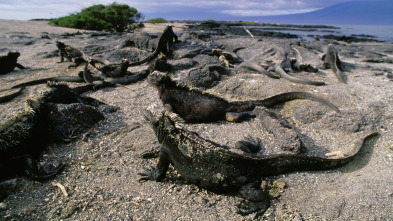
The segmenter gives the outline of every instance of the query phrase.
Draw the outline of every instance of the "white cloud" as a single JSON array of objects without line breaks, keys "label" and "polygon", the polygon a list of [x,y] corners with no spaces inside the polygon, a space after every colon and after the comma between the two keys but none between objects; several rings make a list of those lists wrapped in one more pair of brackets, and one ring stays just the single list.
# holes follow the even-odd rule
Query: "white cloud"
[{"label": "white cloud", "polygon": [[221,10],[220,12],[224,14],[228,14],[236,16],[262,16],[281,15],[294,14],[310,12],[312,11],[319,10],[317,9],[301,9],[295,10],[297,9],[287,10],[278,10],[280,9],[274,10],[251,10],[245,9],[243,10]]},{"label": "white cloud", "polygon": [[1,0],[0,7],[0,18],[5,19],[22,19],[45,18],[52,18],[64,16],[80,11],[84,8],[97,4],[102,4],[106,5],[115,1],[120,4],[127,4],[135,8],[142,13],[159,13],[174,12],[205,10],[211,12],[221,12],[232,15],[262,15],[285,14],[305,12],[337,3],[349,1],[352,0],[331,0],[327,1],[323,0],[237,0],[202,0],[198,1],[194,0],[107,0],[86,0],[84,1],[78,0]]}]

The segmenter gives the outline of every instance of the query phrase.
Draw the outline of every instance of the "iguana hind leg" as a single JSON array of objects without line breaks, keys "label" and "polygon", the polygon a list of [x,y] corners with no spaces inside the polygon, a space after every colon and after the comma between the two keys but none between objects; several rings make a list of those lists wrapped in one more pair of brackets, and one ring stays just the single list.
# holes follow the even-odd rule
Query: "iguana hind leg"
[{"label": "iguana hind leg", "polygon": [[64,169],[65,164],[61,163],[58,166],[48,171],[38,170],[37,173],[32,173],[28,174],[31,179],[41,181],[53,178],[56,175]]},{"label": "iguana hind leg", "polygon": [[[22,156],[14,157],[9,159],[5,162],[3,166],[6,165],[9,169],[5,171],[1,171],[5,174],[2,174],[3,178],[6,178],[11,177],[15,174],[26,176],[31,179],[41,181],[49,179],[53,177],[57,174],[63,169],[65,165],[61,163],[55,168],[51,170],[46,171],[38,168],[36,159],[33,156],[29,155],[24,155]],[[1,168],[4,170],[7,168]]]},{"label": "iguana hind leg", "polygon": [[244,112],[227,112],[225,116],[226,120],[230,122],[240,122],[247,119],[254,117],[256,116],[253,113],[253,111],[246,111]]}]

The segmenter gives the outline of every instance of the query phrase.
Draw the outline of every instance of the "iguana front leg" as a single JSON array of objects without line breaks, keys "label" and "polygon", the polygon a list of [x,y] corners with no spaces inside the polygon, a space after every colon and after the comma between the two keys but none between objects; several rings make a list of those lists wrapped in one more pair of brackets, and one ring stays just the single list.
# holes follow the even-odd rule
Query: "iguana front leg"
[{"label": "iguana front leg", "polygon": [[242,215],[247,215],[256,212],[254,219],[258,218],[259,216],[263,215],[270,206],[270,201],[268,196],[260,187],[259,183],[258,182],[254,182],[245,185],[240,188],[239,192],[241,196],[241,197],[245,199],[238,205],[238,209],[237,213],[241,214]]},{"label": "iguana front leg", "polygon": [[139,182],[147,181],[150,180],[159,182],[163,181],[166,177],[166,173],[168,169],[170,162],[169,162],[167,154],[161,150],[158,163],[157,164],[155,168],[145,169],[147,170],[143,173],[138,173],[141,177],[139,180]]},{"label": "iguana front leg", "polygon": [[64,62],[64,56],[62,52],[60,52],[60,63],[63,62]]},{"label": "iguana front leg", "polygon": [[18,67],[20,69],[25,69],[25,67],[18,63],[16,63],[16,67]]},{"label": "iguana front leg", "polygon": [[260,151],[263,147],[262,140],[259,138],[254,138],[249,135],[245,137],[244,140],[238,141],[235,143],[235,147],[238,149],[240,149],[245,152],[250,154],[254,154]]}]

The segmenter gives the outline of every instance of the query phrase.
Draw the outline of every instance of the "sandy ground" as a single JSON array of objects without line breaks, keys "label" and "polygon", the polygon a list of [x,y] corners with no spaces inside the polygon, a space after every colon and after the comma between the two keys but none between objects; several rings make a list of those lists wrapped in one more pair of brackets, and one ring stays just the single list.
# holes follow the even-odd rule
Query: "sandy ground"
[{"label": "sandy ground", "polygon": [[[156,159],[141,159],[139,154],[159,145],[151,129],[143,117],[143,112],[150,104],[161,104],[156,92],[145,80],[125,87],[110,88],[85,94],[108,104],[120,107],[119,111],[105,115],[106,119],[102,121],[89,132],[89,136],[69,143],[50,143],[41,160],[43,165],[61,162],[67,162],[67,168],[52,180],[45,182],[30,181],[24,178],[17,178],[6,181],[4,185],[9,185],[8,195],[0,204],[0,220],[7,220],[245,220],[252,219],[253,215],[241,216],[235,212],[240,199],[236,194],[217,194],[187,183],[171,167],[167,181],[159,183],[153,182],[139,183],[137,173],[156,164]],[[364,113],[364,118],[370,117],[380,135],[366,143],[359,157],[343,168],[331,171],[290,173],[267,178],[273,180],[281,179],[287,186],[279,198],[272,200],[272,205],[261,219],[268,220],[391,220],[393,216],[393,111],[393,98],[392,83],[386,75],[393,72],[393,65],[389,63],[364,63],[361,56],[351,56],[360,48],[393,57],[392,43],[370,43],[348,44],[342,43],[337,46],[348,52],[341,55],[341,59],[352,67],[347,72],[349,83],[343,86],[328,72],[313,76],[324,79],[329,85],[324,87],[302,86],[291,83],[273,84],[264,76],[247,73],[227,78],[213,89],[222,94],[229,92],[236,98],[245,94],[254,99],[274,92],[275,87],[319,93],[330,99],[345,111],[359,110],[353,114]],[[92,43],[114,49],[122,41],[122,37],[90,39],[88,31],[80,30],[82,34],[75,37],[61,34],[74,33],[79,30],[49,26],[42,21],[22,21],[0,20],[0,53],[4,54],[11,50],[19,51],[21,55],[18,62],[29,68],[0,76],[0,91],[18,83],[50,76],[75,75],[82,67],[75,69],[66,69],[70,63],[58,63],[60,57],[41,58],[56,50],[54,40],[61,39],[81,49]],[[23,102],[27,97],[40,91],[45,87],[41,85],[28,88],[23,95],[8,103],[0,104],[1,112],[0,119],[4,120],[23,108]],[[282,43],[287,40],[264,39],[258,42],[251,39],[235,39],[236,45],[258,50],[268,45]],[[285,116],[286,111],[298,107],[306,113],[314,105],[294,101],[275,110]],[[167,24],[147,25],[142,31],[160,33]],[[328,111],[325,120],[335,120],[331,124],[343,125],[346,121]],[[64,185],[69,196],[64,196],[59,188],[52,186],[52,182]],[[173,30],[177,33],[182,32],[184,24],[175,22]],[[224,39],[216,42],[232,47],[234,40]],[[247,49],[239,54],[246,59],[258,59],[249,56]],[[211,127],[221,131],[221,124]],[[49,35],[52,39],[40,39],[44,35]],[[338,149],[341,143],[332,142]],[[208,133],[204,136],[215,136]]]},{"label": "sandy ground", "polygon": [[[0,19],[0,31],[5,33],[10,32],[24,32],[28,31],[32,35],[39,35],[43,32],[54,33],[60,34],[66,32],[75,32],[76,29],[60,27],[55,27],[48,25],[46,21],[30,21],[8,20]],[[182,31],[186,23],[172,22],[167,23],[162,23],[156,24],[144,23],[145,27],[139,30],[141,31],[151,33],[155,33],[162,32],[167,25],[172,25],[175,32]],[[84,32],[87,30],[80,30]]]}]

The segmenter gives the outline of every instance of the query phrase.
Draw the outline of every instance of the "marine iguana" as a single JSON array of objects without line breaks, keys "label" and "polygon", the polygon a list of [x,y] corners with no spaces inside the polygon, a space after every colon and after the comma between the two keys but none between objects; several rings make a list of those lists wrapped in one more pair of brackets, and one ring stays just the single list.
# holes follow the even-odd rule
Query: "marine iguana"
[{"label": "marine iguana", "polygon": [[48,129],[50,124],[48,115],[50,111],[48,104],[60,104],[82,103],[92,105],[103,104],[94,99],[86,97],[82,97],[77,93],[64,84],[49,83],[47,89],[43,91],[38,95],[27,99],[25,103],[25,109],[7,120],[0,123],[0,180],[6,179],[15,175],[23,175],[35,180],[43,180],[48,179],[56,175],[65,165],[59,164],[56,168],[46,171],[38,168],[37,164],[37,160],[43,150],[48,139]]},{"label": "marine iguana", "polygon": [[107,64],[108,62],[103,59],[99,58],[90,58],[85,55],[81,50],[72,46],[68,45],[61,41],[56,41],[56,45],[58,48],[60,52],[60,62],[64,62],[64,58],[65,58],[69,61],[74,63],[68,67],[76,67],[80,64],[84,62],[87,62],[87,59],[93,60],[98,63]]},{"label": "marine iguana", "polygon": [[102,78],[111,77],[109,78],[123,77],[127,75],[128,75],[127,69],[129,65],[129,63],[128,59],[121,59],[123,60],[119,63],[112,63],[108,64],[98,67],[95,66],[95,62],[89,59],[85,66],[84,71],[88,70],[98,77]]},{"label": "marine iguana", "polygon": [[149,73],[148,71],[145,71],[139,74],[134,75],[130,76],[114,78],[110,78],[104,77],[106,78],[101,78],[93,75],[93,73],[85,67],[85,68],[83,72],[83,78],[85,82],[91,85],[95,85],[92,87],[95,89],[106,87],[114,87],[119,84],[120,85],[125,85],[129,84],[134,83],[143,79],[146,78]]},{"label": "marine iguana", "polygon": [[118,76],[127,75],[123,77],[106,77],[109,75],[105,71],[105,69],[97,68],[89,62],[87,62],[83,71],[83,78],[86,83],[92,84],[99,85],[103,84],[116,86],[116,84],[125,85],[129,84],[134,83],[147,77],[151,72],[155,70],[166,71],[171,71],[173,67],[166,62],[166,56],[160,53],[155,59],[148,67],[147,69],[138,74],[132,75],[132,73],[127,71],[128,64],[129,64],[125,58],[120,64],[116,64],[117,68],[116,67],[115,73],[116,71]]},{"label": "marine iguana", "polygon": [[25,69],[25,67],[18,63],[17,62],[18,56],[19,58],[20,54],[19,52],[8,52],[8,54],[6,55],[0,56],[0,75],[9,73],[10,72],[14,71],[15,67],[17,67],[20,69]]},{"label": "marine iguana", "polygon": [[147,62],[151,61],[161,53],[168,56],[170,54],[170,50],[169,46],[171,46],[174,42],[178,42],[178,36],[174,33],[171,25],[168,25],[164,30],[160,37],[156,48],[149,56],[144,59],[137,62],[131,63],[130,62],[129,66],[133,66],[140,65]]},{"label": "marine iguana", "polygon": [[[260,182],[262,177],[271,176],[295,171],[312,170],[327,170],[340,167],[354,159],[363,145],[365,140],[377,134],[376,132],[370,133],[362,138],[356,145],[352,151],[339,158],[334,159],[303,154],[282,154],[259,156],[245,152],[241,153],[233,151],[227,147],[218,144],[213,141],[202,138],[195,133],[186,129],[178,120],[178,116],[165,110],[164,108],[157,106],[150,106],[145,113],[145,118],[150,124],[161,146],[159,160],[156,167],[138,174],[141,176],[140,181],[144,181],[151,180],[159,182],[165,179],[168,167],[171,163],[181,176],[188,182],[213,191],[222,192],[234,192],[238,191],[245,200],[240,204],[238,213],[245,215],[257,212],[256,216],[262,215],[270,205],[268,197],[262,190],[255,186]],[[252,141],[249,145],[253,146]],[[243,141],[244,144],[249,141]]]},{"label": "marine iguana", "polygon": [[[100,78],[96,78],[89,73],[84,74],[85,71],[78,73],[78,76],[64,76],[52,77],[35,80],[24,82],[13,86],[9,89],[4,90],[4,91],[13,89],[20,88],[19,90],[13,93],[0,97],[0,103],[4,103],[10,101],[14,98],[22,94],[23,91],[26,86],[30,86],[34,85],[43,84],[49,82],[78,82],[83,83],[81,82],[91,83],[95,80],[101,80]],[[142,73],[135,75],[119,78],[105,78],[105,83],[98,83],[101,85],[92,85],[84,87],[81,91],[88,92],[86,91],[96,90],[101,88],[110,87],[115,87],[117,83],[124,85],[136,82],[143,79],[147,77],[148,72],[142,72]],[[94,68],[95,73],[103,74]],[[86,62],[86,67],[88,64]]]},{"label": "marine iguana", "polygon": [[44,104],[46,99],[53,91],[53,89],[49,89],[37,97],[27,99],[25,103],[25,110],[16,114],[16,115],[0,124],[0,180],[10,177],[16,174],[22,174],[27,176],[32,179],[39,180],[47,179],[52,177],[58,173],[65,165],[61,164],[52,170],[48,171],[39,170],[36,161],[44,146],[43,144],[47,126],[47,123],[45,117],[47,111]]},{"label": "marine iguana", "polygon": [[284,78],[292,82],[310,85],[314,85],[319,86],[327,84],[325,82],[306,80],[308,79],[300,79],[294,76],[287,73],[288,72],[293,72],[291,62],[288,58],[288,52],[284,53],[282,61],[276,64],[274,68],[271,70],[273,70],[283,78]]},{"label": "marine iguana", "polygon": [[84,76],[60,76],[56,77],[51,77],[34,80],[25,82],[12,86],[11,89],[20,88],[28,86],[38,85],[40,84],[44,84],[48,82],[59,82],[63,81],[68,82],[84,82],[83,77]]},{"label": "marine iguana", "polygon": [[296,99],[309,99],[324,104],[339,113],[339,109],[329,101],[306,92],[290,92],[277,95],[262,100],[242,101],[230,102],[224,99],[214,95],[205,93],[197,89],[193,89],[186,86],[178,84],[174,81],[165,73],[155,71],[149,75],[148,79],[151,84],[155,86],[158,91],[159,96],[164,105],[170,110],[178,114],[187,121],[192,122],[209,122],[227,119],[225,120],[237,122],[253,116],[252,110],[257,106],[271,107],[284,102]]},{"label": "marine iguana", "polygon": [[243,60],[243,59],[238,56],[234,53],[228,52],[218,48],[212,50],[212,54],[217,57],[221,60],[223,60],[227,67],[228,69],[231,65],[235,64],[238,64],[244,61]]},{"label": "marine iguana", "polygon": [[52,77],[35,80],[30,81],[21,83],[13,86],[9,89],[1,90],[4,91],[12,90],[18,88],[20,89],[16,91],[7,95],[3,96],[0,97],[0,103],[4,103],[10,101],[16,97],[22,94],[26,86],[30,86],[34,85],[43,84],[49,82],[59,82],[63,81],[68,82],[84,82],[83,76],[61,76],[57,77]]},{"label": "marine iguana", "polygon": [[292,66],[294,70],[298,71],[302,71],[311,72],[315,73],[319,71],[318,68],[315,67],[308,63],[306,63],[303,61],[303,57],[301,53],[298,48],[297,48],[293,45],[291,45],[292,49],[295,53],[296,55],[296,59],[292,59],[291,62],[291,66]]},{"label": "marine iguana", "polygon": [[243,68],[258,72],[259,73],[263,74],[271,78],[278,79],[281,77],[279,76],[277,76],[270,72],[266,70],[262,67],[252,62],[248,62],[246,61],[241,63],[235,68],[241,69],[239,68]]},{"label": "marine iguana", "polygon": [[323,63],[323,67],[326,69],[331,69],[331,70],[336,76],[339,82],[343,83],[347,83],[344,81],[343,74],[343,68],[341,60],[340,60],[336,50],[333,44],[329,44],[327,48],[326,55],[325,53],[322,57]]}]

